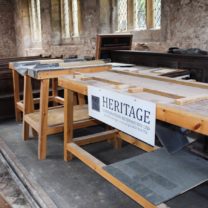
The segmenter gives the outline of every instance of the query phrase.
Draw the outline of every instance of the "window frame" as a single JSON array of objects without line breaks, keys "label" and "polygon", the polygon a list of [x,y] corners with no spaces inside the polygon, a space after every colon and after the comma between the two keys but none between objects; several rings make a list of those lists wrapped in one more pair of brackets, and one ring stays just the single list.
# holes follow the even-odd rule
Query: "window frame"
[{"label": "window frame", "polygon": [[[124,32],[133,31],[141,31],[156,30],[160,30],[161,28],[161,21],[160,23],[160,27],[154,27],[154,0],[145,0],[146,2],[146,27],[144,28],[138,28],[135,26],[134,15],[135,15],[134,0],[126,0],[127,2],[127,30],[123,31],[120,31],[118,27],[118,14],[116,15],[117,19],[117,25],[115,33],[116,32],[120,32],[120,33]],[[117,1],[117,7],[118,5],[118,0]],[[117,10],[118,12],[118,7]]]},{"label": "window frame", "polygon": [[[78,39],[80,38],[81,26],[81,21],[80,4],[80,0],[76,0],[77,2],[77,25],[75,30],[74,18],[73,3],[74,0],[62,0],[60,1],[61,7],[61,38],[63,43],[67,43],[71,40],[74,39]],[[69,26],[68,30],[69,33],[66,37],[66,31],[65,33],[66,28],[65,21],[66,23],[64,16],[66,12],[65,11],[64,5],[65,1],[68,1],[68,16],[67,18],[69,22],[68,21]],[[76,31],[76,35],[75,33],[74,31]]]},{"label": "window frame", "polygon": [[43,43],[42,42],[42,36],[41,19],[41,13],[40,4],[40,0],[30,0],[29,3],[29,8],[30,22],[31,28],[30,26],[31,33],[31,37],[32,43],[39,44]]}]

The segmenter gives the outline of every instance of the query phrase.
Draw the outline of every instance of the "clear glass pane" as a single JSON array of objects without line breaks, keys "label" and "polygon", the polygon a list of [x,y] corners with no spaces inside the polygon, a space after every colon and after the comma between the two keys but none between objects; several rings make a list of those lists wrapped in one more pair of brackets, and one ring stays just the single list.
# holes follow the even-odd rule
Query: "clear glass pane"
[{"label": "clear glass pane", "polygon": [[134,28],[137,29],[146,29],[146,0],[134,0]]},{"label": "clear glass pane", "polygon": [[117,7],[118,11],[117,9],[118,19],[118,31],[126,31],[127,29],[127,0],[118,0],[117,3]]},{"label": "clear glass pane", "polygon": [[31,15],[32,35],[33,41],[37,42],[41,42],[41,24],[40,7],[40,0],[31,0],[31,5],[30,3],[31,9]]},{"label": "clear glass pane", "polygon": [[75,36],[79,36],[79,32],[78,17],[78,5],[77,0],[72,0],[72,8],[73,22],[73,35]]},{"label": "clear glass pane", "polygon": [[154,28],[160,28],[161,26],[161,0],[154,0]]},{"label": "clear glass pane", "polygon": [[69,13],[69,0],[64,0],[63,3],[63,12],[64,28],[64,36],[65,38],[69,38],[70,36],[70,28]]}]

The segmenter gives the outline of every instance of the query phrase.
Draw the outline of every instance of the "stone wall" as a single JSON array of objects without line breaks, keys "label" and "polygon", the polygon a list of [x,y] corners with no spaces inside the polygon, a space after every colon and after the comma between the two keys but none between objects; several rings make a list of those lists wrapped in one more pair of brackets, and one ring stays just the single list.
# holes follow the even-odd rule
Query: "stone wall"
[{"label": "stone wall", "polygon": [[28,0],[14,0],[14,6],[15,8],[13,13],[14,15],[15,27],[16,35],[16,39],[17,55],[20,56],[26,56],[30,55],[28,52],[29,48],[33,47],[32,46],[31,41],[30,19],[29,18],[29,9]]},{"label": "stone wall", "polygon": [[[81,29],[79,37],[73,37],[68,40],[66,44],[61,37],[61,21],[60,4],[60,0],[47,0],[41,1],[41,8],[42,42],[42,46],[36,47],[33,43],[31,39],[31,35],[29,25],[29,18],[28,5],[27,0],[20,1],[16,0],[16,13],[15,11],[16,19],[16,33],[18,49],[18,55],[37,55],[41,54],[46,55],[51,55],[55,57],[63,55],[65,57],[72,55],[84,55],[95,56],[96,36],[99,23],[99,18],[97,10],[98,5],[96,0],[89,0],[81,1],[81,23],[82,21]],[[24,24],[22,28],[18,28],[20,24]]]},{"label": "stone wall", "polygon": [[197,47],[208,51],[208,0],[179,0],[175,1],[171,0],[164,0],[165,4],[165,14],[164,18],[166,18],[168,22],[166,27],[167,41],[170,45],[187,48],[190,47]]},{"label": "stone wall", "polygon": [[[19,56],[38,55],[40,54],[58,56],[62,55],[66,57],[70,55],[95,55],[96,33],[110,33],[115,31],[116,25],[116,0],[80,0],[81,4],[81,26],[80,37],[72,37],[67,43],[62,40],[61,35],[61,25],[60,0],[47,0],[41,1],[42,35],[42,42],[38,45],[32,42],[31,36],[28,0],[0,0],[0,56]],[[208,1],[206,0],[162,0],[162,15],[161,30],[135,31],[130,31],[134,34],[133,44],[133,48],[139,50],[167,51],[168,48],[174,46],[186,48],[195,47],[208,50]]]},{"label": "stone wall", "polygon": [[[60,1],[54,0],[57,2],[51,1],[46,0],[42,5],[42,20],[42,25],[46,25],[48,26],[43,28],[43,54],[52,54],[52,56],[58,56],[62,55],[66,57],[70,55],[87,55],[92,56],[95,54],[96,36],[97,32],[98,24],[97,1],[95,0],[89,0],[81,1],[81,22],[82,24],[80,30],[80,37],[73,37],[65,44],[61,38],[60,15],[60,10],[58,7]],[[53,17],[48,18],[48,14],[51,12],[51,8],[56,11],[56,16],[51,16]],[[51,6],[51,2],[54,3]]]},{"label": "stone wall", "polygon": [[141,50],[166,51],[170,47],[191,48],[195,47],[203,49],[208,51],[208,40],[207,36],[208,32],[208,0],[162,0],[162,13],[161,30],[153,30],[147,31],[133,32],[134,36],[134,48]]},{"label": "stone wall", "polygon": [[13,13],[14,9],[13,4],[11,0],[0,0],[0,57],[9,57],[16,56],[17,51],[16,48],[16,42],[15,33],[14,22]]}]

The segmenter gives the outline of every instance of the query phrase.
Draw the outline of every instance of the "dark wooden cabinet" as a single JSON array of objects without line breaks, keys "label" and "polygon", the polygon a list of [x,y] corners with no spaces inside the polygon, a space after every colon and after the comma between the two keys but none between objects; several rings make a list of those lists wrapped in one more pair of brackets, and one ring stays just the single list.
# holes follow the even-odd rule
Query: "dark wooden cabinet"
[{"label": "dark wooden cabinet", "polygon": [[116,50],[131,50],[132,42],[132,37],[134,37],[130,34],[99,34],[98,36],[97,34],[96,45],[96,59],[106,59],[110,58],[111,54],[111,51]]},{"label": "dark wooden cabinet", "polygon": [[205,82],[208,83],[208,56],[206,55],[188,55],[164,53],[149,52],[137,51],[122,50],[119,50],[115,51],[111,51],[111,55],[110,57],[113,62],[129,63],[133,64],[140,65],[155,67],[166,67],[180,69],[186,69],[190,70],[191,78],[201,82]]}]

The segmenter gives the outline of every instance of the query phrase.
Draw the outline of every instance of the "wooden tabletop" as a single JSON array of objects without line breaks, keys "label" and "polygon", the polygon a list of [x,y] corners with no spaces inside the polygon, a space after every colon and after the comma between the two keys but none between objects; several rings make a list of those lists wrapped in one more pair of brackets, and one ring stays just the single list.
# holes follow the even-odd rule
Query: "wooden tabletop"
[{"label": "wooden tabletop", "polygon": [[112,70],[101,72],[84,74],[80,75],[75,75],[59,76],[59,83],[60,86],[82,94],[87,95],[88,86],[94,86],[102,88],[105,88],[138,98],[156,103],[157,109],[157,119],[192,130],[193,131],[208,135],[208,88],[208,84],[183,80],[177,80],[172,78],[153,76],[129,72]]},{"label": "wooden tabletop", "polygon": [[10,69],[12,69],[16,71],[23,76],[27,75],[33,78],[37,79],[54,78],[62,72],[64,71],[76,69],[77,70],[91,66],[97,66],[105,64],[104,61],[97,60],[95,61],[86,61],[83,59],[51,59],[47,60],[37,60],[33,61],[15,62],[11,62],[9,65]]}]

